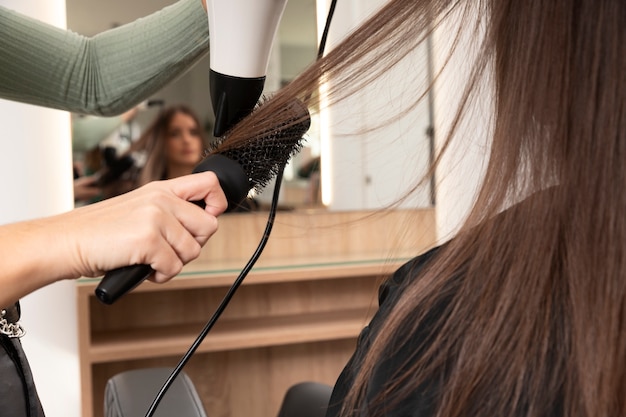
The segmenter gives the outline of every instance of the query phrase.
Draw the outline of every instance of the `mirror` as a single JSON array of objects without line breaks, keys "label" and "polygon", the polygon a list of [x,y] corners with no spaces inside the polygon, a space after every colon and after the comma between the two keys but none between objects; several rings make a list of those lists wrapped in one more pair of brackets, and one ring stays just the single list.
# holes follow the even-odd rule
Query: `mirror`
[{"label": "mirror", "polygon": [[[389,185],[404,181],[405,177],[417,178],[428,164],[432,153],[431,118],[429,103],[425,102],[421,117],[394,127],[392,136],[385,131],[372,134],[370,138],[335,138],[331,135],[341,136],[341,109],[331,115],[314,115],[303,149],[287,167],[281,191],[281,206],[285,209],[306,209],[354,210],[378,208],[390,203],[406,191]],[[288,0],[284,15],[279,28],[277,46],[273,50],[266,83],[267,92],[275,91],[315,60],[317,53],[317,9],[326,10],[324,0]],[[207,56],[183,76],[154,95],[129,123],[125,123],[112,133],[105,143],[113,144],[119,155],[152,122],[163,106],[185,103],[196,113],[208,138],[212,137],[213,112],[210,106],[208,81],[209,65]],[[130,22],[175,2],[175,0],[147,0],[130,2],[121,0],[66,0],[68,28],[78,33],[91,36],[118,25]],[[371,11],[364,5],[339,1],[332,25],[327,50],[332,47],[333,38],[340,38],[356,23],[341,21],[358,19]],[[402,203],[408,208],[432,206],[432,184],[424,184],[416,198]],[[263,205],[269,204],[273,188],[271,184],[255,199]],[[429,48],[423,48],[421,65],[429,65]],[[357,104],[364,108],[377,99],[371,95]],[[75,161],[89,160],[89,153],[75,152]],[[330,119],[338,121],[336,126],[328,125]],[[407,164],[415,165],[417,159],[418,170],[413,165],[407,171]],[[403,135],[407,140],[395,140]],[[371,2],[381,4],[383,0]]]}]

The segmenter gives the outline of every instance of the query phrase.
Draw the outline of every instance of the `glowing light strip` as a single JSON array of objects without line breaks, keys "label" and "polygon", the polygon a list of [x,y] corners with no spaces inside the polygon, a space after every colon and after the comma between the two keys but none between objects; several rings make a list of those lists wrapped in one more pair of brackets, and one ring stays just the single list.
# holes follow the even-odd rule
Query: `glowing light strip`
[{"label": "glowing light strip", "polygon": [[[332,186],[332,161],[331,146],[330,123],[330,113],[328,109],[328,99],[327,95],[329,89],[327,83],[323,82],[320,86],[319,92],[320,96],[319,111],[319,127],[320,149],[320,170],[321,192],[322,202],[325,206],[329,206],[332,202],[333,191]],[[326,23],[326,19],[330,5],[328,0],[316,0],[317,29],[317,39],[319,45],[324,29]],[[326,51],[329,50],[330,39],[327,39]]]}]

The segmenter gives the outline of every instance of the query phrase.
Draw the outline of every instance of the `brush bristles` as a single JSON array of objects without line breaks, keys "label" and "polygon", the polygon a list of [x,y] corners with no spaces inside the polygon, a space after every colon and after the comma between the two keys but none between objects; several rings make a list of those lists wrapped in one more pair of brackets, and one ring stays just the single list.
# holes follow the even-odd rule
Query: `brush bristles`
[{"label": "brush bristles", "polygon": [[217,144],[209,154],[218,153],[239,163],[248,177],[250,188],[260,191],[282,170],[292,156],[298,153],[302,148],[302,140],[310,125],[310,118],[308,110],[302,102],[296,100],[284,110],[285,114],[276,115],[278,120],[282,120],[270,131],[260,132],[253,137],[240,141],[234,146],[228,146],[228,135],[220,139]]}]

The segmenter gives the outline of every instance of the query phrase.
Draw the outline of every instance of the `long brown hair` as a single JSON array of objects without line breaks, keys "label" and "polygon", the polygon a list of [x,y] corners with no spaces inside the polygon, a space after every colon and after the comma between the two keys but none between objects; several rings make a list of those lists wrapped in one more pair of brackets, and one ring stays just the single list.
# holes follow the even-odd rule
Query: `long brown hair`
[{"label": "long brown hair", "polygon": [[[445,417],[482,415],[487,416],[626,416],[626,2],[621,0],[390,0],[382,10],[230,132],[229,147],[277,124],[274,116],[293,96],[307,99],[312,109],[320,103],[319,84],[330,81],[329,98],[331,105],[361,89],[400,60],[455,11],[461,11],[463,25],[475,35],[476,60],[446,143],[460,136],[455,129],[485,79],[492,81],[494,114],[489,161],[479,195],[464,227],[405,289],[361,363],[342,412],[346,415],[383,415],[387,406],[397,405],[429,380],[441,380],[441,388],[433,394],[434,415]],[[386,386],[386,390],[367,403],[365,397],[372,376],[381,361],[406,343],[434,307],[444,303],[446,308],[434,321],[426,344]]]}]

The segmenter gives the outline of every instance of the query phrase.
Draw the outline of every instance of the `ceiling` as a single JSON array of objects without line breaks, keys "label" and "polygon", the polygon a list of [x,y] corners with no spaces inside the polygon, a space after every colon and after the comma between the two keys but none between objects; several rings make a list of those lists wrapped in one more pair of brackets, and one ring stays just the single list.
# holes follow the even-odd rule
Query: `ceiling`
[{"label": "ceiling", "polygon": [[[87,36],[91,36],[118,25],[127,23],[161,9],[175,2],[175,0],[75,0],[66,0],[67,20],[67,27],[76,32]],[[315,0],[288,0],[279,31],[281,43],[295,45],[306,45],[315,44],[316,34],[315,21],[316,11]]]}]

